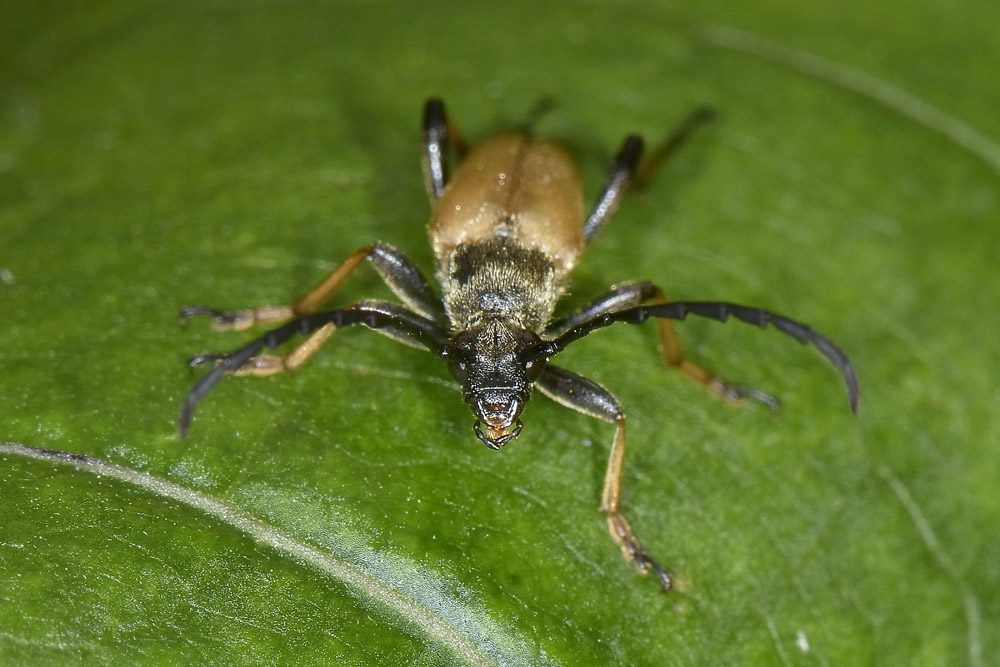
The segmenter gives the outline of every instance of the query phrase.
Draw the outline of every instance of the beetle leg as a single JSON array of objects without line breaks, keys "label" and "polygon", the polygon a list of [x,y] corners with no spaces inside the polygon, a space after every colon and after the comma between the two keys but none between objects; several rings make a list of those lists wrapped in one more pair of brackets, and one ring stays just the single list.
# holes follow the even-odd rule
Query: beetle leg
[{"label": "beetle leg", "polygon": [[625,447],[625,419],[621,406],[615,397],[598,384],[581,376],[550,364],[535,383],[541,392],[563,405],[585,414],[616,424],[616,431],[609,458],[602,491],[600,509],[607,517],[609,532],[619,545],[626,558],[632,561],[640,572],[645,573],[651,570],[656,573],[664,590],[670,590],[671,581],[667,571],[648,554],[635,536],[629,523],[621,512],[621,500],[622,478]]},{"label": "beetle leg", "polygon": [[583,227],[583,235],[586,245],[591,242],[615,213],[621,204],[637,170],[643,151],[643,139],[637,135],[629,135],[624,141],[610,169],[602,191],[592,212]]},{"label": "beetle leg", "polygon": [[442,194],[449,178],[449,150],[454,149],[461,157],[466,151],[466,145],[456,127],[449,121],[443,101],[437,98],[432,98],[425,103],[423,121],[424,143],[425,151],[422,161],[426,189],[431,202],[435,203]]},{"label": "beetle leg", "polygon": [[224,311],[203,306],[193,306],[182,308],[180,321],[184,323],[193,316],[202,315],[213,315],[213,328],[219,331],[247,329],[255,325],[278,322],[316,311],[326,299],[330,297],[351,273],[371,254],[373,246],[365,246],[356,251],[343,262],[320,283],[290,306],[267,306],[258,308],[232,311]]},{"label": "beetle leg", "polygon": [[[774,411],[778,408],[779,402],[773,395],[751,388],[737,386],[721,379],[705,368],[686,360],[672,321],[668,319],[657,319],[662,358],[668,366],[679,370],[691,379],[703,385],[717,395],[733,401],[749,398],[765,403]],[[580,310],[550,325],[544,334],[544,338],[551,340],[578,326],[597,319],[609,313],[614,313],[638,306],[650,301],[661,304],[668,302],[662,289],[652,282],[635,282],[617,286]]]},{"label": "beetle leg", "polygon": [[635,175],[632,187],[638,189],[645,187],[663,163],[688,141],[696,129],[702,124],[713,121],[716,117],[715,111],[706,107],[700,107],[691,112],[678,128],[664,141],[655,148],[642,162]]},{"label": "beetle leg", "polygon": [[246,329],[255,325],[278,322],[318,311],[363,261],[368,259],[387,286],[408,306],[422,315],[438,320],[443,314],[439,299],[414,263],[399,250],[388,244],[378,242],[373,245],[363,247],[353,253],[321,282],[290,306],[272,306],[232,311],[224,311],[203,306],[191,306],[181,310],[181,323],[196,315],[211,315],[213,319],[213,328],[220,331]]},{"label": "beetle leg", "polygon": [[714,118],[714,112],[706,108],[700,108],[693,111],[678,128],[643,161],[642,157],[644,146],[642,138],[636,135],[630,135],[626,137],[610,169],[602,191],[590,216],[583,227],[584,240],[589,245],[618,209],[630,189],[644,186],[663,162],[685,143],[698,125]]},{"label": "beetle leg", "polygon": [[410,309],[427,318],[437,321],[443,321],[445,314],[440,298],[411,259],[398,249],[384,242],[377,242],[368,257],[373,267],[392,292]]}]

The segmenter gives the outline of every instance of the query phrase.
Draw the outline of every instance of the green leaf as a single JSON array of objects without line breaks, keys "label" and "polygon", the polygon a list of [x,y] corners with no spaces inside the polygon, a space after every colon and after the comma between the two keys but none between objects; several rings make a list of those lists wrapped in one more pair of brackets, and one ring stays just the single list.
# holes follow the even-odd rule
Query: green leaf
[{"label": "green leaf", "polygon": [[[991,664],[1000,649],[1000,520],[996,325],[1000,149],[994,90],[1000,62],[997,3],[882,3],[864,9],[812,4],[508,3],[486,11],[453,3],[106,2],[6,4],[0,38],[0,443],[0,664],[43,664]],[[675,574],[677,590],[664,594],[623,559],[596,509],[613,428],[538,397],[526,408],[524,433],[498,453],[483,448],[471,430],[472,417],[439,359],[361,330],[342,330],[299,374],[266,378],[227,378],[200,407],[186,441],[175,435],[179,403],[195,379],[184,361],[198,352],[232,350],[255,334],[211,332],[203,321],[177,326],[179,307],[199,303],[228,308],[287,303],[310,288],[354,249],[381,238],[409,252],[429,273],[431,256],[423,228],[429,212],[419,168],[419,112],[430,95],[439,95],[471,141],[519,124],[546,97],[557,103],[535,128],[576,150],[588,191],[595,194],[622,136],[639,131],[655,144],[701,104],[719,112],[609,224],[575,276],[567,309],[624,280],[655,279],[675,299],[720,299],[764,307],[805,321],[840,344],[857,364],[863,390],[860,414],[849,415],[838,376],[819,355],[772,331],[693,320],[677,325],[688,356],[721,376],[779,394],[783,412],[727,405],[659,363],[653,328],[621,327],[579,341],[559,361],[613,390],[630,415],[623,505],[640,539]],[[365,268],[338,294],[338,303],[389,294]]]}]

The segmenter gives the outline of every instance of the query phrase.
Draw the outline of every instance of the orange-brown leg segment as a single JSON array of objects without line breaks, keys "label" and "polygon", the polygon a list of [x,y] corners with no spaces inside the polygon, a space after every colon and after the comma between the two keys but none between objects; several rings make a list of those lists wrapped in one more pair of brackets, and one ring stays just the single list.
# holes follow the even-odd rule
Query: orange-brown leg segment
[{"label": "orange-brown leg segment", "polygon": [[630,525],[621,512],[621,494],[625,445],[625,417],[619,414],[616,423],[617,427],[604,480],[600,510],[606,514],[610,533],[617,542],[626,558],[632,560],[640,572],[645,573],[651,570],[657,573],[664,590],[670,590],[671,580],[666,570],[647,554],[634,534]]},{"label": "orange-brown leg segment", "polygon": [[194,316],[210,314],[213,318],[213,327],[217,330],[242,330],[258,324],[270,324],[319,311],[345,281],[364,261],[368,260],[385,283],[404,304],[418,314],[436,321],[443,319],[443,309],[439,299],[414,263],[404,254],[389,244],[379,242],[358,249],[316,286],[289,306],[274,306],[232,311],[225,311],[203,306],[185,307],[181,312],[181,323]]},{"label": "orange-brown leg segment", "polygon": [[372,252],[374,246],[365,246],[356,251],[317,285],[293,304],[286,306],[269,306],[232,311],[223,311],[202,306],[187,307],[182,310],[181,317],[182,322],[196,315],[211,315],[213,319],[212,326],[217,331],[243,330],[259,324],[271,324],[316,311],[327,301],[346,279]]},{"label": "orange-brown leg segment", "polygon": [[641,189],[647,186],[656,173],[664,163],[690,139],[699,126],[715,120],[716,116],[715,112],[710,108],[702,107],[694,110],[688,116],[663,142],[656,146],[641,162],[638,166],[632,184],[632,189]]},{"label": "orange-brown leg segment", "polygon": [[625,419],[621,407],[616,398],[600,385],[574,373],[549,364],[536,383],[540,391],[561,404],[588,415],[616,424],[616,432],[610,453],[602,491],[600,509],[607,517],[609,532],[621,548],[623,554],[643,573],[655,571],[664,590],[671,588],[671,581],[666,569],[646,553],[621,510],[622,479],[625,449]]}]

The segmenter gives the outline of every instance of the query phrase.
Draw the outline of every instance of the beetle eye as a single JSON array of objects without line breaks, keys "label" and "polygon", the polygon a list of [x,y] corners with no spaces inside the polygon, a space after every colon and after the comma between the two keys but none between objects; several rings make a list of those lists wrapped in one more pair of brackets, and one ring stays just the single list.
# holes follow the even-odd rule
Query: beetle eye
[{"label": "beetle eye", "polygon": [[459,383],[464,385],[467,381],[468,375],[467,363],[462,360],[452,360],[448,362],[449,370],[453,376]]},{"label": "beetle eye", "polygon": [[541,359],[537,360],[532,360],[527,362],[525,366],[526,376],[529,382],[535,382],[541,374],[547,363],[545,359]]}]

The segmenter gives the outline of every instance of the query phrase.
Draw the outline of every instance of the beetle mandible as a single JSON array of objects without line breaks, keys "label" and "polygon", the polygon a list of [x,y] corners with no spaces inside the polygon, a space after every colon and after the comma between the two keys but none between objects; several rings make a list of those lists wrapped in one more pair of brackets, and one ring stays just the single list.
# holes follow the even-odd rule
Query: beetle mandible
[{"label": "beetle mandible", "polygon": [[[650,281],[617,285],[575,313],[553,320],[554,308],[581,255],[612,217],[639,173],[644,141],[634,134],[625,138],[589,217],[585,217],[582,188],[575,162],[563,148],[522,131],[499,135],[470,150],[452,178],[448,176],[451,152],[465,153],[464,144],[448,121],[442,101],[433,98],[425,104],[423,171],[433,211],[428,227],[440,297],[406,254],[381,241],[357,250],[319,284],[292,305],[231,311],[198,306],[182,309],[182,322],[195,315],[210,315],[218,330],[244,329],[257,324],[288,321],[232,353],[196,355],[189,365],[214,364],[188,393],[178,421],[180,436],[186,436],[197,403],[226,375],[267,375],[297,369],[339,328],[360,324],[410,346],[427,349],[445,360],[475,418],[473,428],[480,441],[496,451],[521,432],[520,415],[534,388],[565,406],[616,425],[600,503],[612,536],[640,572],[655,571],[664,589],[672,585],[667,570],[647,554],[620,510],[626,418],[618,400],[599,384],[548,362],[569,344],[615,322],[639,323],[657,317],[664,361],[725,398],[755,398],[776,408],[777,400],[764,392],[732,385],[684,358],[671,321],[693,315],[725,321],[730,316],[763,328],[769,324],[801,342],[812,344],[843,374],[851,410],[856,412],[860,392],[856,373],[846,354],[827,338],[803,324],[764,310],[722,302],[668,301],[662,289]],[[366,260],[403,304],[368,299],[340,309],[319,310],[348,276]],[[298,335],[306,339],[282,357],[262,353]],[[692,125],[689,120],[667,145],[679,145]]]}]

